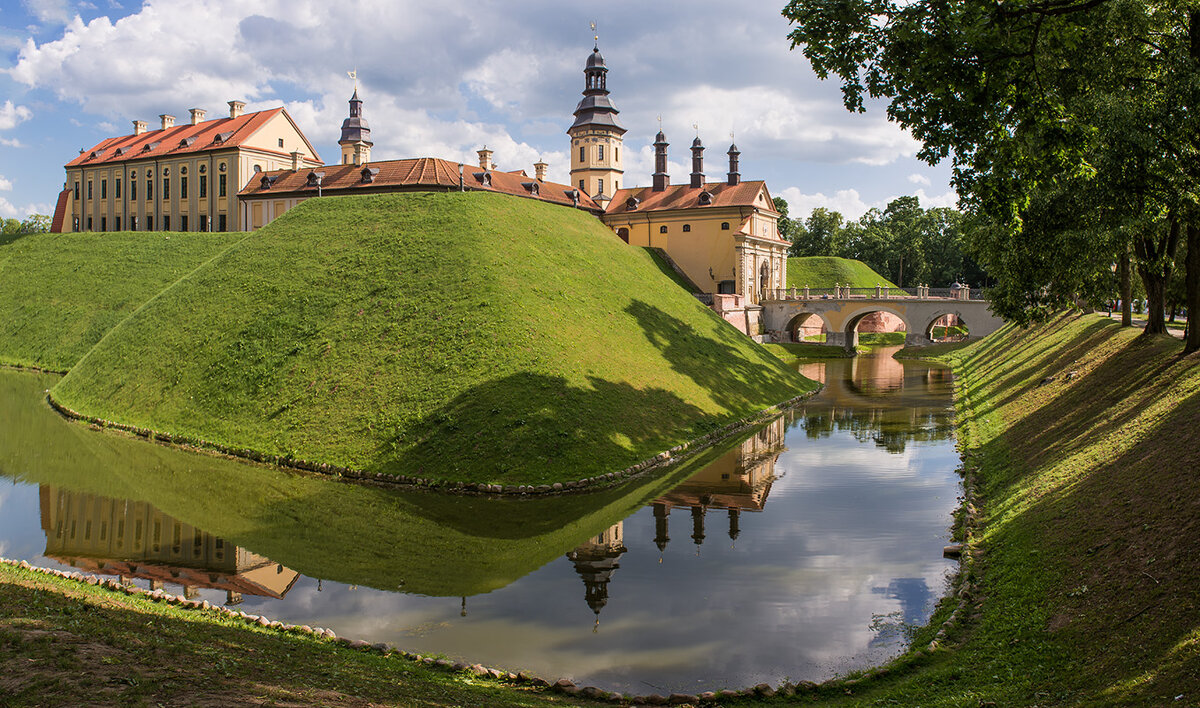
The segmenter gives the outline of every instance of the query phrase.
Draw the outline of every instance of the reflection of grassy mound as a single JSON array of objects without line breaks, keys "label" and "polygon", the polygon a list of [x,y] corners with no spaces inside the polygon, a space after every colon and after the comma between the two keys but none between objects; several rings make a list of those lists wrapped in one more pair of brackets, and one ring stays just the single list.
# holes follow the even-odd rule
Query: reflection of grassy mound
[{"label": "reflection of grassy mound", "polygon": [[332,483],[325,479],[299,475],[274,468],[186,452],[119,435],[94,432],[64,420],[41,402],[41,391],[53,381],[50,377],[0,371],[0,426],[10,433],[0,437],[0,473],[26,482],[57,486],[85,493],[150,502],[166,514],[311,576],[385,589],[403,588],[406,592],[447,596],[471,595],[503,587],[561,555],[620,520],[694,472],[720,452],[710,450],[665,477],[638,480],[593,494],[523,500],[491,500]]},{"label": "reflection of grassy mound", "polygon": [[245,234],[168,233],[122,232],[108,233],[39,234],[0,241],[0,363],[67,371],[109,331],[144,302],[240,238]]},{"label": "reflection of grassy mound", "polygon": [[787,287],[833,288],[837,285],[856,287],[896,286],[865,264],[857,260],[833,257],[794,257],[788,259],[787,272]]},{"label": "reflection of grassy mound", "polygon": [[480,193],[422,194],[311,199],[172,287],[116,328],[55,388],[55,398],[81,413],[243,448],[365,469],[444,479],[509,483],[547,483],[614,471],[710,429],[789,398],[810,384],[731,328],[661,274],[644,250],[627,247],[588,214],[538,202]]}]

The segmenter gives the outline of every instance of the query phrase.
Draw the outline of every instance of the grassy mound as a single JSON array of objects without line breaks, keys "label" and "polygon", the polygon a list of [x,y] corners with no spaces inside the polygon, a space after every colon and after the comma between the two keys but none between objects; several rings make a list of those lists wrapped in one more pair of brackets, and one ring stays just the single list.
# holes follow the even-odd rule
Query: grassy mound
[{"label": "grassy mound", "polygon": [[101,233],[39,234],[0,241],[0,364],[27,366],[64,371],[72,366],[113,327],[159,292],[246,235],[230,233],[178,233],[113,232]]},{"label": "grassy mound", "polygon": [[548,483],[613,471],[814,387],[675,286],[642,249],[629,248],[588,214],[539,202],[483,193],[415,194],[311,199],[171,287],[112,331],[53,390],[62,404],[89,415],[254,450],[364,469],[450,480],[511,484]]},{"label": "grassy mound", "polygon": [[874,287],[878,285],[897,287],[861,261],[835,257],[793,257],[788,259],[787,270],[787,287],[833,288],[837,285],[856,287]]}]

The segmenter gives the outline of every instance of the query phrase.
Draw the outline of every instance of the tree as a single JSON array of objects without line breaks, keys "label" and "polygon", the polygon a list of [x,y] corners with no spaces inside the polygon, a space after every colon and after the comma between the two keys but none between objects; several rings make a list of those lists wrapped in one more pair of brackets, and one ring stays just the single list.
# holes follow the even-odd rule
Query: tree
[{"label": "tree", "polygon": [[773,197],[773,203],[776,211],[780,213],[777,226],[780,237],[785,240],[792,241],[799,224],[788,217],[789,215],[788,203],[781,197]]},{"label": "tree", "polygon": [[[783,13],[797,25],[790,36],[821,77],[838,76],[848,110],[862,111],[865,97],[888,99],[888,117],[904,126],[923,144],[918,156],[931,162],[952,158],[955,186],[970,212],[983,220],[988,240],[980,254],[1006,294],[1004,314],[1019,320],[1041,317],[1056,307],[1072,303],[1103,278],[1130,248],[1153,306],[1147,333],[1161,326],[1162,296],[1174,262],[1174,248],[1183,237],[1200,240],[1200,175],[1200,130],[1194,108],[1200,102],[1200,13],[1183,0],[963,0],[959,2],[911,2],[900,0],[792,0]],[[1200,302],[1200,265],[1188,270],[1189,302]],[[1066,204],[1080,207],[1086,228],[1061,218]],[[1188,349],[1200,348],[1200,336],[1189,332]]]},{"label": "tree", "polygon": [[839,212],[830,210],[823,207],[817,207],[811,213],[807,220],[803,222],[797,220],[793,222],[796,226],[788,256],[825,256],[834,254],[839,232],[843,229],[844,218]]}]

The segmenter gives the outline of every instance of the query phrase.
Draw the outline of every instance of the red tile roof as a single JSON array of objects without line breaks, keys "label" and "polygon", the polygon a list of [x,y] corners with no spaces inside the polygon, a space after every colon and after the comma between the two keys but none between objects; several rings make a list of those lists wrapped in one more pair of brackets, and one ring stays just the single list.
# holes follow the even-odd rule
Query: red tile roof
[{"label": "red tile roof", "polygon": [[[489,191],[536,199],[562,205],[577,206],[570,193],[577,192],[571,186],[531,179],[518,172],[486,171],[479,167],[435,158],[415,158],[374,162],[364,165],[333,165],[320,168],[305,168],[295,172],[289,169],[264,172],[249,182],[238,195],[244,197],[261,197],[271,195],[317,195],[318,187],[309,183],[309,174],[322,171],[321,194],[379,193],[391,190],[422,189],[456,190],[460,188],[460,168],[463,189],[474,191]],[[584,193],[578,192],[578,208],[600,213],[600,207]],[[369,182],[363,179],[363,169],[376,170]],[[270,180],[270,187],[263,187],[263,178]]]},{"label": "red tile roof", "polygon": [[65,219],[66,205],[72,193],[71,190],[65,188],[59,193],[50,229],[50,233],[63,233],[63,223]]},{"label": "red tile roof", "polygon": [[[205,121],[195,125],[187,123],[166,129],[153,130],[137,135],[129,135],[105,139],[66,164],[67,168],[129,161],[149,158],[170,157],[190,153],[198,153],[239,146],[270,120],[281,113],[290,121],[294,123],[283,107],[244,114],[236,118],[223,118]],[[307,158],[320,161],[315,149],[297,128],[309,151]],[[217,136],[224,136],[219,142]]]},{"label": "red tile roof", "polygon": [[[703,188],[693,188],[688,185],[668,185],[664,191],[655,192],[652,187],[624,188],[617,191],[605,210],[608,215],[662,210],[754,206],[775,212],[768,193],[765,207],[757,205],[756,198],[765,188],[765,183],[760,180],[742,182],[731,186],[726,182],[706,183]],[[700,195],[705,190],[712,195],[712,203],[704,206],[700,202]],[[628,202],[631,198],[637,198],[639,202],[636,208],[630,208]]]}]

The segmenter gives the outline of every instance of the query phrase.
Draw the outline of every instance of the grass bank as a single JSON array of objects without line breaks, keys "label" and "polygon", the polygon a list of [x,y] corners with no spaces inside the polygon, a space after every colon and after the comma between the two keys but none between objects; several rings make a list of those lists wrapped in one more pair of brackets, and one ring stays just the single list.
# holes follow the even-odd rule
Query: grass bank
[{"label": "grass bank", "polygon": [[[978,342],[925,349],[955,367],[960,442],[967,465],[978,472],[979,492],[974,509],[976,559],[965,619],[956,625],[942,649],[907,658],[911,670],[845,688],[831,686],[824,694],[833,704],[950,706],[977,705],[1200,705],[1200,555],[1195,542],[1200,533],[1200,446],[1200,358],[1178,356],[1180,342],[1166,337],[1147,340],[1098,316],[1067,316],[1025,331],[1010,326]],[[932,626],[918,632],[917,647],[926,644],[949,609],[940,609]]]},{"label": "grass bank", "polygon": [[67,371],[109,331],[146,301],[246,235],[231,233],[199,233],[119,232],[105,233],[35,234],[0,241],[0,364]]},{"label": "grass bank", "polygon": [[872,288],[878,285],[897,287],[861,261],[835,257],[793,257],[788,259],[786,287],[832,288],[836,285],[865,288]]},{"label": "grass bank", "polygon": [[187,609],[0,564],[0,701],[6,706],[93,705],[456,706],[543,706],[584,704],[532,685],[434,668],[399,657],[352,649],[308,634],[258,627],[217,612]]},{"label": "grass bank", "polygon": [[89,416],[263,453],[426,479],[505,484],[546,484],[615,471],[816,387],[730,327],[664,275],[645,250],[630,248],[588,214],[538,202],[485,193],[413,194],[311,199],[180,280],[115,328],[53,389],[57,402]]}]

